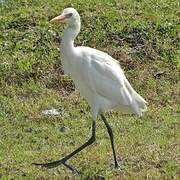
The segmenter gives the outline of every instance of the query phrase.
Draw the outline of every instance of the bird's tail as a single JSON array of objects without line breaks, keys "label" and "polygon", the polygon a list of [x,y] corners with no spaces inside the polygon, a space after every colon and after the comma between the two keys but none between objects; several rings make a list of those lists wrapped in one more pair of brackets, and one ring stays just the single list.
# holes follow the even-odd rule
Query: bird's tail
[{"label": "bird's tail", "polygon": [[131,105],[134,110],[134,112],[138,114],[140,116],[142,116],[142,113],[146,111],[147,109],[147,104],[148,104],[144,99],[144,98],[139,95],[132,87],[126,78],[125,83],[125,85],[131,95],[132,99]]},{"label": "bird's tail", "polygon": [[137,112],[139,116],[142,116],[142,113],[146,111],[147,109],[147,103],[139,94],[134,91],[133,95],[135,100],[134,104],[135,102],[136,106],[137,104],[138,106]]}]

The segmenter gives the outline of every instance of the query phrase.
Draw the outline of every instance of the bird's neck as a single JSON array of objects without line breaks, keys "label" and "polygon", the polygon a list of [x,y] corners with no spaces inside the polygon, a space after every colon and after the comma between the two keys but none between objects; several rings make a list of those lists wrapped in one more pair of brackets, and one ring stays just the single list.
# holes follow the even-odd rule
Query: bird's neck
[{"label": "bird's neck", "polygon": [[71,27],[67,27],[69,28],[65,29],[62,39],[61,46],[63,49],[63,50],[67,50],[69,51],[74,49],[75,48],[74,45],[74,40],[79,33],[80,31],[80,26],[73,26]]}]

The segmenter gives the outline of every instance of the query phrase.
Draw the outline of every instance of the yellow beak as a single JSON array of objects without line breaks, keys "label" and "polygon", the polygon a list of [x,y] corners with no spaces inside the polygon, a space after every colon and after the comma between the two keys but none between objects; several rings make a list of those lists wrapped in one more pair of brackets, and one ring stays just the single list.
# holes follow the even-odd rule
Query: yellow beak
[{"label": "yellow beak", "polygon": [[50,20],[50,22],[59,21],[63,21],[66,17],[64,15],[60,15]]}]

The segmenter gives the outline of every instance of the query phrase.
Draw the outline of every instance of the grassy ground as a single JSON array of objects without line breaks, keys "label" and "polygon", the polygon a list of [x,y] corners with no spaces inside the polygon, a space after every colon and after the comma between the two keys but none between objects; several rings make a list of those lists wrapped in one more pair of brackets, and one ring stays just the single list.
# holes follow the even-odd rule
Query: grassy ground
[{"label": "grassy ground", "polygon": [[[0,0],[0,30],[0,50],[1,54],[0,73],[0,179],[7,179],[127,179],[180,179],[180,168],[179,164],[180,158],[180,130],[178,101],[179,85],[179,40],[180,34],[178,34],[180,9],[178,0],[163,0],[159,1],[153,0],[96,0],[77,0],[70,1],[48,0],[10,0]],[[129,80],[133,86],[149,103],[148,110],[142,118],[121,114],[115,111],[106,114],[114,130],[115,136],[115,142],[121,169],[115,171],[112,167],[112,153],[107,133],[102,122],[98,119],[97,136],[97,142],[86,149],[70,161],[82,174],[74,175],[62,166],[49,170],[35,167],[30,163],[37,162],[46,162],[59,159],[80,145],[88,138],[91,124],[91,118],[88,106],[75,89],[70,78],[64,75],[60,63],[60,54],[58,48],[58,39],[62,34],[63,26],[56,24],[51,25],[48,21],[59,13],[64,7],[73,6],[80,12],[82,19],[82,31],[76,41],[77,45],[85,45],[97,48],[106,52],[119,60]],[[53,108],[58,108],[61,114],[57,116],[46,117],[41,115],[42,110]]]}]

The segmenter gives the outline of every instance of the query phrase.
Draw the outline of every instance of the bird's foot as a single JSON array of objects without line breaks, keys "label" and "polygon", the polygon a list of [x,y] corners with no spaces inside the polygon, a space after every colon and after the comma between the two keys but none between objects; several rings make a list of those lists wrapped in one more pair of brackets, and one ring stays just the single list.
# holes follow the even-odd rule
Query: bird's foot
[{"label": "bird's foot", "polygon": [[48,169],[54,168],[62,164],[65,166],[74,173],[80,174],[79,173],[79,171],[78,171],[74,168],[66,163],[66,160],[62,159],[60,160],[59,160],[47,163],[33,163],[33,165],[44,167]]},{"label": "bird's foot", "polygon": [[116,163],[114,166],[115,169],[118,169],[119,167],[118,163],[117,165]]}]

